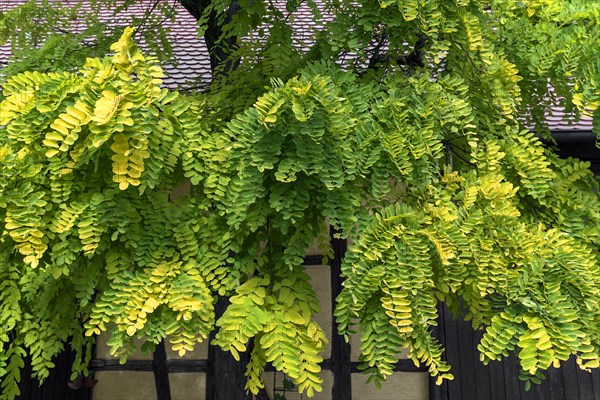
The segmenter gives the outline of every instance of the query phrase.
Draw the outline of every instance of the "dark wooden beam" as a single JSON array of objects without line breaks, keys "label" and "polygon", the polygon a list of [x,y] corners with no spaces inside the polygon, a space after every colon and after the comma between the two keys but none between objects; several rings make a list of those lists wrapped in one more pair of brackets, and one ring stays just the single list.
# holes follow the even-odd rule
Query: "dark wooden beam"
[{"label": "dark wooden beam", "polygon": [[[427,372],[426,368],[422,366],[420,367],[416,367],[413,362],[409,359],[399,359],[395,365],[393,369],[394,372],[403,372],[418,373]],[[350,369],[352,373],[359,373],[363,371],[360,368],[361,362],[351,362]]]},{"label": "dark wooden beam", "polygon": [[[114,359],[103,360],[101,359],[93,359],[90,364],[90,368],[94,371],[135,371],[133,372],[146,371],[148,372],[153,371],[153,360],[130,360],[125,364],[120,364],[118,360]],[[206,373],[208,370],[208,361],[204,359],[199,360],[181,359],[174,359],[170,360],[167,360],[167,368],[169,373]]]},{"label": "dark wooden beam", "polygon": [[166,352],[164,341],[161,341],[157,346],[153,354],[152,366],[153,368],[156,389],[157,400],[171,400],[169,377]]},{"label": "dark wooden beam", "polygon": [[173,359],[168,361],[168,368],[170,373],[206,373],[208,370],[208,360],[202,359],[198,360],[184,359]]},{"label": "dark wooden beam", "polygon": [[323,262],[323,256],[321,255],[309,255],[304,257],[303,265],[308,266],[317,266],[324,265]]},{"label": "dark wooden beam", "polygon": [[332,228],[330,232],[334,256],[330,263],[332,306],[332,322],[331,363],[332,372],[334,381],[332,389],[332,398],[338,400],[352,400],[352,392],[351,375],[352,371],[351,352],[350,344],[345,341],[343,337],[338,334],[338,325],[333,314],[336,303],[336,299],[342,289],[341,264],[347,249],[347,245],[346,240],[335,238],[335,232]]},{"label": "dark wooden beam", "polygon": [[[447,381],[444,381],[441,386],[436,384],[436,379],[430,375],[428,377],[429,399],[432,400],[447,400],[448,396],[448,388]],[[437,308],[438,317],[437,319],[438,325],[432,328],[432,335],[442,344],[446,343],[445,334],[445,328],[444,321],[445,311],[442,303],[438,301]],[[443,353],[443,358],[446,362],[447,360],[446,352]]]},{"label": "dark wooden beam", "polygon": [[[90,369],[94,371],[135,371],[133,372],[145,371],[149,372],[153,371],[153,360],[131,360],[124,364],[120,364],[118,360],[114,359],[103,360],[101,359],[93,359],[90,364]],[[167,368],[169,373],[206,373],[209,369],[208,360],[204,359],[171,359],[167,361]],[[424,372],[428,369],[422,366],[417,368],[409,359],[400,359],[393,369],[397,372]],[[332,363],[331,359],[325,359],[319,364],[322,370],[328,371],[332,370]],[[360,362],[351,362],[351,372],[360,372]],[[268,362],[265,366],[265,372],[274,372],[275,368]]]}]

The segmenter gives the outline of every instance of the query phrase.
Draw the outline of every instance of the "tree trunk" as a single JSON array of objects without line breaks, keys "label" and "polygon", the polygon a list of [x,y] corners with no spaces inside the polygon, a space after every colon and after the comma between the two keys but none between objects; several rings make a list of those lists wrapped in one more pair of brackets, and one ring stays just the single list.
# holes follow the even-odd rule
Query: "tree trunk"
[{"label": "tree trunk", "polygon": [[[237,37],[221,38],[223,34],[223,25],[220,25],[217,16],[215,12],[211,12],[208,17],[204,38],[208,50],[214,79],[216,71],[225,75],[229,71],[237,66],[237,61],[232,61],[230,58],[231,53],[237,48]],[[212,0],[179,0],[180,4],[197,20],[201,18],[204,11],[210,4]],[[225,25],[231,21],[236,12],[240,11],[240,7],[237,0],[232,0],[227,10],[227,13],[223,21]]]},{"label": "tree trunk", "polygon": [[[244,389],[246,381],[245,370],[250,358],[251,345],[245,353],[240,353],[240,362],[236,361],[230,353],[222,351],[218,346],[209,346],[209,352],[206,393],[206,400],[252,400],[252,396],[246,393]],[[207,25],[204,36],[205,41],[209,54],[213,81],[216,73],[225,75],[232,69],[236,68],[237,62],[231,60],[230,54],[237,48],[237,37],[222,38],[224,26],[219,24],[216,12],[211,12],[208,17]],[[206,9],[210,4],[212,0],[179,0],[180,4],[197,20],[201,18]],[[221,317],[229,304],[228,298],[219,296],[215,309],[215,321]],[[235,13],[239,11],[240,7],[237,0],[231,0],[227,13],[223,21],[225,25],[231,21]],[[209,337],[209,344],[214,337],[215,330]]]}]

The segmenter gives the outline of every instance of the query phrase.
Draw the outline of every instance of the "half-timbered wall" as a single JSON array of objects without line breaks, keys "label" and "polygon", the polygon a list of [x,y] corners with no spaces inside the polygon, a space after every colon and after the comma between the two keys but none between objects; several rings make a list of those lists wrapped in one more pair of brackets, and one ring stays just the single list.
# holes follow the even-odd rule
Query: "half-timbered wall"
[{"label": "half-timbered wall", "polygon": [[[410,360],[406,359],[406,353],[400,354],[396,371],[383,386],[381,390],[366,382],[366,376],[358,372],[358,361],[360,340],[357,334],[347,343],[335,333],[337,329],[333,317],[333,300],[342,288],[339,274],[340,262],[346,250],[346,242],[336,239],[331,239],[335,256],[328,265],[322,265],[322,257],[316,247],[310,249],[305,260],[306,269],[321,305],[321,311],[315,318],[328,335],[329,343],[325,350],[325,359],[322,366],[323,391],[315,396],[315,400],[361,400],[365,399],[390,400],[424,400],[428,398],[428,380],[426,372],[414,366]],[[98,381],[93,391],[93,400],[142,400],[161,399],[159,393],[169,386],[172,400],[212,399],[207,390],[207,372],[210,368],[206,343],[197,346],[196,350],[181,358],[166,347],[163,360],[156,354],[143,355],[138,353],[131,357],[125,365],[119,365],[117,360],[111,357],[105,344],[106,338],[100,337],[97,345],[96,358],[92,364]],[[285,387],[283,374],[274,372],[271,368],[265,375],[266,391],[271,399],[277,394],[284,396],[286,400],[308,399],[292,389]],[[169,385],[161,384],[160,374],[167,380]]]}]

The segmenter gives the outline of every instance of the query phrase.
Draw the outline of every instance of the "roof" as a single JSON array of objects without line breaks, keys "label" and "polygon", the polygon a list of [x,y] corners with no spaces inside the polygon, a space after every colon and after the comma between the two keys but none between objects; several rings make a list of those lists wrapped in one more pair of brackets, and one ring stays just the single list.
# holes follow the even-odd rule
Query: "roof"
[{"label": "roof", "polygon": [[588,117],[583,117],[578,121],[572,116],[564,112],[564,108],[560,107],[551,107],[551,113],[546,114],[545,119],[551,132],[571,131],[592,131],[592,119]]},{"label": "roof", "polygon": [[[162,65],[166,75],[163,80],[166,86],[172,88],[184,86],[192,79],[199,77],[209,82],[211,74],[208,52],[203,38],[197,36],[196,20],[177,2],[173,2],[176,6],[178,12],[175,21],[165,20],[163,25],[168,31],[168,35],[173,47],[173,56],[178,65]],[[98,16],[100,20],[111,25],[125,26],[130,23],[128,15],[142,16],[155,1],[144,0],[135,2],[126,9],[131,13],[122,13],[115,18],[112,9],[103,8]],[[11,47],[9,43],[0,47],[0,68],[7,65],[11,52]],[[0,0],[0,11],[6,11],[26,2],[28,0]],[[79,3],[86,4],[81,0],[48,0],[49,3],[59,3],[63,5],[74,5]],[[83,22],[74,22],[74,33],[82,31],[85,27]]]},{"label": "roof", "polygon": [[[204,82],[209,82],[211,77],[210,62],[207,49],[203,38],[197,36],[196,21],[178,2],[172,0],[178,12],[174,20],[165,20],[163,26],[168,30],[168,36],[171,41],[176,65],[162,65],[165,73],[164,83],[168,88],[179,88],[189,87],[190,81],[199,79]],[[592,131],[592,118],[584,118],[578,121],[571,115],[567,114],[562,107],[552,107],[546,117],[549,129],[554,132],[569,131]],[[313,20],[310,10],[307,6],[302,6],[295,12],[294,27],[295,36],[300,43],[311,43],[314,29],[322,27]],[[126,26],[129,22],[127,15],[143,16],[154,1],[150,0],[140,0],[135,2],[126,9],[131,13],[121,13],[122,17],[114,17],[112,9],[104,9],[100,11],[99,19],[110,24]],[[6,11],[26,2],[28,0],[0,0],[0,11]],[[0,68],[7,65],[10,54],[10,44],[0,46]],[[85,0],[48,0],[49,3],[60,3],[64,5],[74,5],[80,3],[85,6]],[[275,2],[285,4],[285,1],[280,0]],[[82,24],[80,30],[84,29]]]}]

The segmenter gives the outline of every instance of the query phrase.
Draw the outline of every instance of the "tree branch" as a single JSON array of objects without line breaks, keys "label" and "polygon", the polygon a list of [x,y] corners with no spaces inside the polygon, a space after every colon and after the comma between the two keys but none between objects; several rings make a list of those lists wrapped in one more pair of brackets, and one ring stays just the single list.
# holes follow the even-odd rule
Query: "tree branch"
[{"label": "tree branch", "polygon": [[[394,59],[399,66],[407,66],[408,68],[407,73],[419,67],[424,68],[425,64],[423,60],[424,54],[424,49],[429,39],[425,34],[420,34],[411,52],[407,55],[401,55]],[[380,50],[387,41],[387,35],[383,35],[382,38],[372,51],[372,56],[370,57],[367,69],[377,69],[379,64],[386,63],[391,57],[386,53],[381,53]]]},{"label": "tree branch", "polygon": [[419,67],[423,68],[425,65],[423,61],[424,48],[427,43],[429,38],[425,34],[420,34],[416,43],[413,49],[409,54],[405,56],[403,55],[398,57],[395,61],[400,65],[406,65],[412,69]]},{"label": "tree branch", "polygon": [[204,37],[209,54],[213,76],[215,71],[220,70],[225,74],[237,65],[237,61],[231,60],[231,55],[237,48],[237,37],[234,36],[224,37],[224,27],[231,23],[235,14],[241,9],[237,0],[232,0],[227,10],[224,18],[220,19],[218,14],[213,10],[209,9],[212,0],[178,0],[183,7],[198,21],[208,12],[206,29],[204,35]]}]

